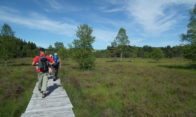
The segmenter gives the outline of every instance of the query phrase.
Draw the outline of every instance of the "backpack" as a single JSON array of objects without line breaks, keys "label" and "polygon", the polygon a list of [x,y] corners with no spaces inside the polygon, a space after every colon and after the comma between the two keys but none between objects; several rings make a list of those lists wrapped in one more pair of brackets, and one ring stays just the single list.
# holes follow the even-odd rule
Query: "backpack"
[{"label": "backpack", "polygon": [[49,64],[47,59],[46,56],[40,56],[40,59],[38,64],[38,68],[39,68],[41,72],[48,72],[48,70]]},{"label": "backpack", "polygon": [[54,54],[53,59],[55,63],[53,65],[54,67],[58,67],[59,65],[59,58],[56,54],[55,56]]}]

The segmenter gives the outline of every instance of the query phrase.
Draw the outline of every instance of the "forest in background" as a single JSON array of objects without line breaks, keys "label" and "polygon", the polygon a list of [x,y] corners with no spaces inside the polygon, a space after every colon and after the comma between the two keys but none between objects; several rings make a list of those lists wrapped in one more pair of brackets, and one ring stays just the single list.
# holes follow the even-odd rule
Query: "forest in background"
[{"label": "forest in background", "polygon": [[[130,58],[134,58],[138,57],[143,58],[152,58],[158,61],[158,60],[162,58],[166,58],[181,57],[190,59],[196,61],[196,33],[195,29],[196,23],[195,24],[196,18],[196,6],[195,4],[194,9],[190,10],[190,19],[187,25],[188,28],[186,33],[179,35],[179,39],[188,43],[184,45],[179,45],[171,47],[172,46],[160,47],[153,47],[146,45],[142,47],[132,46],[130,45],[130,41],[126,33],[126,29],[120,28],[114,41],[103,50],[95,50],[91,44],[96,40],[96,37],[92,36],[93,29],[86,24],[78,26],[78,30],[76,31],[76,35],[77,39],[72,42],[72,44],[69,44],[69,48],[65,47],[63,42],[54,42],[54,48],[51,44],[46,50],[47,54],[53,54],[54,52],[58,52],[62,59],[68,58],[72,58],[76,60],[80,64],[84,64],[89,65],[90,61],[93,67],[95,58],[111,58],[109,57],[118,58]],[[32,57],[38,54],[38,47],[35,43],[26,41],[15,36],[14,32],[8,24],[4,24],[0,31],[0,59],[6,61],[13,58]]]},{"label": "forest in background", "polygon": [[[1,29],[0,42],[0,58],[4,60],[7,60],[13,58],[34,57],[32,56],[38,55],[38,47],[35,43],[31,42],[28,42],[24,40],[14,36],[14,34],[10,26],[6,24],[4,24]],[[126,58],[138,58],[136,57],[145,58],[153,58],[155,55],[152,53],[155,52],[157,48],[161,50],[154,54],[158,54],[161,55],[161,58],[169,58],[180,57],[184,57],[186,58],[188,53],[185,52],[187,52],[187,48],[190,48],[190,45],[167,46],[165,47],[153,47],[146,45],[142,47],[132,46],[128,45],[124,45],[123,57]],[[46,47],[46,52],[49,54],[54,54],[52,53],[58,52],[61,57],[62,55],[62,59],[69,58],[71,58],[72,49],[68,48],[64,46],[63,42],[54,42],[54,48],[51,44],[47,49]],[[102,50],[93,50],[93,52],[96,58],[107,58],[116,57],[116,58],[120,57],[120,54],[121,48],[119,47],[108,46],[106,49]]]}]

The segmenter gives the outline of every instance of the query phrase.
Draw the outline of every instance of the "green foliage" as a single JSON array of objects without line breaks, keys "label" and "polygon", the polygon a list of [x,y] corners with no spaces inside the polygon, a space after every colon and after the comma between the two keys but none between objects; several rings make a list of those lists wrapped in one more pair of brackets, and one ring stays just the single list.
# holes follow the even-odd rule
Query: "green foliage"
[{"label": "green foliage", "polygon": [[194,61],[196,61],[196,44],[192,45],[186,45],[184,48],[184,54],[185,58],[192,59]]},{"label": "green foliage", "polygon": [[190,15],[191,15],[188,25],[187,24],[188,29],[186,34],[182,34],[181,37],[183,41],[187,41],[191,44],[196,44],[196,5],[195,3],[193,10],[190,11]]},{"label": "green foliage", "polygon": [[109,56],[112,57],[117,57],[118,56],[117,51],[118,51],[117,48],[118,47],[116,47],[112,45],[113,46],[108,46],[107,49],[108,53],[109,51]]},{"label": "green foliage", "polygon": [[51,54],[55,53],[55,48],[51,45],[50,44],[46,52],[47,54]]},{"label": "green foliage", "polygon": [[188,29],[186,34],[182,34],[181,37],[181,38],[183,41],[187,41],[190,45],[191,46],[187,52],[187,49],[185,49],[185,57],[193,60],[196,60],[195,49],[196,51],[196,5],[195,3],[193,10],[190,11],[190,15],[191,15],[188,25],[187,24]]},{"label": "green foliage", "polygon": [[51,45],[50,44],[47,50],[47,53],[50,54],[55,54],[53,53],[57,52],[59,56],[62,60],[66,60],[64,59],[68,58],[68,51],[64,46],[63,42],[56,42],[54,43],[55,47],[51,47],[53,46]]},{"label": "green foliage", "polygon": [[72,55],[73,57],[77,62],[78,63],[80,68],[83,69],[92,69],[94,67],[95,63],[95,56],[94,58],[92,43],[94,42],[95,38],[96,37],[92,36],[93,29],[87,25],[85,24],[78,26],[78,31],[77,29],[76,35],[78,39],[79,40],[74,40],[73,42]]},{"label": "green foliage", "polygon": [[110,57],[110,52],[107,50],[96,50],[94,53],[96,58],[106,58]]},{"label": "green foliage", "polygon": [[14,36],[14,34],[10,26],[6,24],[5,23],[2,27],[1,32],[2,35],[0,35],[0,59],[4,60],[6,65],[6,63],[7,61],[12,58],[30,57],[31,57],[37,54],[38,50],[35,44],[31,42],[27,42],[20,39]]},{"label": "green foliage", "polygon": [[58,50],[57,52],[61,59],[64,60],[67,58],[68,58],[68,52],[66,48],[64,47],[59,49]]},{"label": "green foliage", "polygon": [[118,33],[114,42],[116,42],[117,46],[122,46],[127,45],[131,42],[128,40],[128,37],[126,33],[126,30],[124,28],[120,28]]},{"label": "green foliage", "polygon": [[56,52],[57,51],[62,48],[64,48],[64,46],[63,42],[56,42],[54,43],[55,47]]},{"label": "green foliage", "polygon": [[158,61],[159,60],[164,57],[163,51],[159,48],[154,48],[151,54],[151,56],[153,59]]},{"label": "green foliage", "polygon": [[143,54],[143,58],[151,58],[152,56],[152,52],[144,52]]},{"label": "green foliage", "polygon": [[165,55],[165,57],[170,58],[172,58],[174,53],[173,52],[171,46],[165,46],[167,47],[163,48],[162,49]]},{"label": "green foliage", "polygon": [[4,24],[2,27],[1,31],[1,35],[4,36],[14,37],[14,33],[11,28],[8,24]]},{"label": "green foliage", "polygon": [[0,56],[1,54],[0,58],[4,60],[5,61],[6,61],[10,58],[13,58],[15,56],[12,54],[15,54],[15,52],[14,48],[13,48],[11,43],[13,43],[13,37],[1,36],[0,37]]},{"label": "green foliage", "polygon": [[[127,45],[129,46],[124,46],[125,51],[124,52],[124,57],[127,58],[133,58],[137,57],[146,58],[151,58],[151,54],[155,47],[148,46],[146,45],[142,47],[131,46]],[[164,57],[168,58],[179,57],[183,57],[184,55],[184,50],[185,46],[173,46],[175,47],[165,46],[167,47],[162,47],[160,48],[163,52],[165,56]],[[106,50],[98,51],[100,56],[101,55],[103,55],[99,52],[101,52],[105,53],[107,50],[107,52],[109,56],[107,57],[120,57],[121,51],[120,52],[121,48],[120,47],[108,46]],[[94,53],[97,54],[97,51]]]},{"label": "green foliage", "polygon": [[[111,44],[111,46],[115,49],[117,47],[118,47],[120,51],[120,56],[122,61],[123,55],[125,53],[126,49],[126,47],[130,42],[128,39],[128,37],[126,33],[126,30],[124,28],[120,28],[118,33],[115,39]],[[116,51],[114,50],[114,52],[118,52]]]},{"label": "green foliage", "polygon": [[22,41],[22,40],[15,37],[4,36],[0,36],[0,56],[1,54],[0,58],[6,61],[9,59],[14,58],[27,57],[31,57],[37,54],[38,50],[35,44],[34,43]]}]

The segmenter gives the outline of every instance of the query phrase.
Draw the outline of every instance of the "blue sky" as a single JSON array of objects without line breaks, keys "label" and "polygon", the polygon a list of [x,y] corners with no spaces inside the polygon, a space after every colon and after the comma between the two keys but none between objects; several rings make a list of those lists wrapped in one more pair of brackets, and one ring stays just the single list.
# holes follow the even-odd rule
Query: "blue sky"
[{"label": "blue sky", "polygon": [[54,44],[55,41],[63,42],[65,46],[72,43],[73,40],[76,39],[75,33],[78,25],[83,24],[87,24],[93,28],[93,34],[96,38],[93,44],[95,49],[105,49],[113,41],[121,27],[125,28],[130,41],[130,45],[141,46],[148,45],[158,47],[170,45],[173,46],[183,44],[180,40],[179,35],[186,32],[189,15],[188,11],[193,8],[194,4],[196,3],[195,0],[0,0],[0,27],[5,23],[9,24],[15,32],[16,36],[24,40],[35,42],[38,46],[47,47]]}]

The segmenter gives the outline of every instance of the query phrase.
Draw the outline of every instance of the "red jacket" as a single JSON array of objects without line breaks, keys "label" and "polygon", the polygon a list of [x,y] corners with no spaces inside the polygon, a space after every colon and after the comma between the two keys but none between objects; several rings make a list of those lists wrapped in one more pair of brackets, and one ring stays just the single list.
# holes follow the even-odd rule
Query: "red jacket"
[{"label": "red jacket", "polygon": [[[36,56],[33,60],[35,64],[39,63],[40,57],[41,56],[45,56],[45,54],[40,54],[40,56]],[[50,63],[53,63],[54,61],[52,57],[51,59],[51,57],[47,55],[46,58]],[[41,72],[39,68],[38,67],[37,72]]]}]

